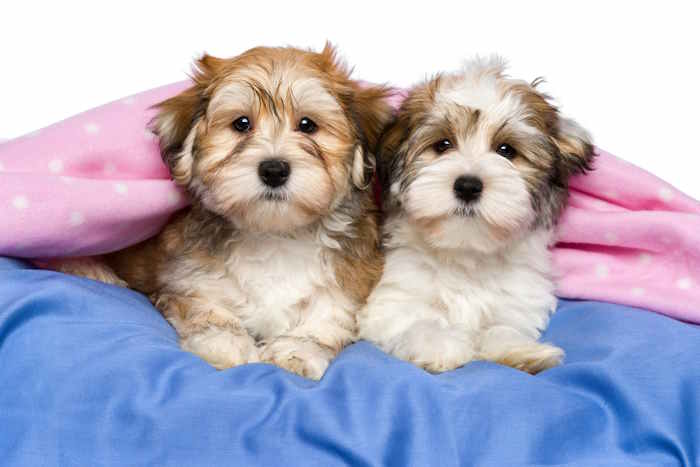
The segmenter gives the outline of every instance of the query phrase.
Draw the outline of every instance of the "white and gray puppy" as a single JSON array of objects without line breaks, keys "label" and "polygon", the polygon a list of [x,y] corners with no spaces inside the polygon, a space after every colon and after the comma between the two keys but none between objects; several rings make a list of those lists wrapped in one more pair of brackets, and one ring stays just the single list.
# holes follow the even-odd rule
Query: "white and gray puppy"
[{"label": "white and gray puppy", "polygon": [[589,170],[594,153],[589,134],[574,122],[562,117],[547,97],[536,89],[538,81],[531,84],[506,77],[501,59],[471,61],[458,73],[441,75],[410,90],[393,123],[388,127],[378,150],[380,177],[385,190],[384,208],[387,215],[384,228],[385,267],[382,278],[359,315],[359,336],[376,344],[386,351],[435,373],[450,370],[476,359],[495,361],[533,373],[557,365],[563,357],[562,349],[537,341],[556,305],[548,247],[553,240],[553,228],[566,202],[569,176]]}]

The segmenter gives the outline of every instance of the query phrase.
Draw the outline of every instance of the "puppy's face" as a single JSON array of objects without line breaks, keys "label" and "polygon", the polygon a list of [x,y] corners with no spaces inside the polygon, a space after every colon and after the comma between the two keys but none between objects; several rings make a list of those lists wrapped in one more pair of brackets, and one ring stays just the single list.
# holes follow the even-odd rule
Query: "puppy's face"
[{"label": "puppy's face", "polygon": [[493,60],[488,62],[478,61],[468,64],[463,72],[439,77],[412,90],[403,104],[395,121],[385,134],[380,150],[380,174],[385,187],[389,187],[389,209],[401,209],[419,229],[428,243],[440,248],[469,249],[484,253],[496,252],[522,233],[540,226],[552,227],[565,203],[567,182],[570,175],[588,168],[592,157],[592,147],[587,133],[571,121],[562,118],[544,95],[527,83],[506,78],[501,63]]},{"label": "puppy's face", "polygon": [[386,93],[383,88],[361,87],[349,78],[349,71],[336,59],[334,50],[327,45],[323,52],[317,53],[290,48],[255,48],[235,58],[226,60],[205,56],[196,65],[193,87],[160,105],[152,126],[160,138],[162,154],[174,177],[204,208],[228,219],[239,228],[261,232],[287,232],[312,223],[332,211],[352,190],[366,187],[374,161],[368,150],[390,112],[383,99]]}]

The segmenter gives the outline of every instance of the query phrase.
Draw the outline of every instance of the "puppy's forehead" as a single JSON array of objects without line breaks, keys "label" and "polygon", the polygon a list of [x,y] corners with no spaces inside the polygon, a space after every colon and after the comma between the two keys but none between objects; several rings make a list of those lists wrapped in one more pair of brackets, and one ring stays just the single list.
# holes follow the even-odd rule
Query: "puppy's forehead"
[{"label": "puppy's forehead", "polygon": [[523,117],[527,111],[518,93],[510,92],[515,82],[498,76],[465,74],[449,77],[442,82],[435,95],[435,111],[439,114],[445,114],[456,108],[468,109],[472,111],[479,111],[482,123],[501,124],[508,120],[518,120]]},{"label": "puppy's forehead", "polygon": [[462,77],[451,77],[443,81],[437,90],[435,98],[435,103],[437,107],[456,104],[462,107],[483,111],[486,111],[499,105],[503,95],[503,91],[502,86],[499,86],[495,79],[481,79],[470,76]]},{"label": "puppy's forehead", "polygon": [[260,106],[273,106],[297,111],[338,112],[342,111],[341,105],[328,89],[322,73],[304,64],[286,61],[272,61],[268,63],[242,64],[229,71],[221,80],[210,101],[209,109],[212,113],[222,108],[239,108],[243,110]]}]

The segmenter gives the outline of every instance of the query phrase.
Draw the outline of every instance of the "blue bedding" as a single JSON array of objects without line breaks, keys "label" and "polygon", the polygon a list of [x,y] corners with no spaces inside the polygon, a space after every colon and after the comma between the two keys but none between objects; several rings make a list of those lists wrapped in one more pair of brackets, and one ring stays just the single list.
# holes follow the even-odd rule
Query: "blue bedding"
[{"label": "blue bedding", "polygon": [[562,301],[544,338],[567,350],[566,364],[535,376],[490,363],[478,362],[436,377],[386,355],[364,341],[347,348],[331,366],[322,381],[315,383],[266,364],[254,364],[218,372],[194,355],[179,351],[175,332],[141,294],[84,279],[33,269],[24,263],[0,258],[0,465],[61,466],[129,465],[352,466],[562,465],[591,466],[616,465],[634,466],[697,465],[700,461],[700,328],[649,312],[605,303]]}]

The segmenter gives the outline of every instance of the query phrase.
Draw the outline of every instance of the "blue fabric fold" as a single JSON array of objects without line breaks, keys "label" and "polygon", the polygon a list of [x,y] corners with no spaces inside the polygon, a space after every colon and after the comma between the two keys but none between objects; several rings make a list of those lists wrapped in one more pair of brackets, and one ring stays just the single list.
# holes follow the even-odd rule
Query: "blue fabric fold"
[{"label": "blue fabric fold", "polygon": [[129,290],[34,268],[22,262],[0,258],[0,465],[119,465],[356,466],[565,465],[588,466],[619,465],[632,466],[699,465],[700,449],[700,328],[643,310],[604,303],[562,300],[543,339],[566,349],[566,364],[534,376],[491,363],[476,362],[443,375],[430,375],[363,342],[350,346],[334,361],[322,381],[314,382],[262,363],[220,371],[178,348],[175,332],[142,295]]}]

